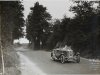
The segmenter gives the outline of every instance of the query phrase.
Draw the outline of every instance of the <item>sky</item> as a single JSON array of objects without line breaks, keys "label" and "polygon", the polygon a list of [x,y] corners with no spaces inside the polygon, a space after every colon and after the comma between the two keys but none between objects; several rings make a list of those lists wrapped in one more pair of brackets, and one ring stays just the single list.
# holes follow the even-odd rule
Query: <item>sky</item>
[{"label": "sky", "polygon": [[66,16],[71,17],[74,15],[70,12],[69,13],[70,6],[74,4],[73,3],[72,0],[23,0],[22,3],[23,4],[25,8],[24,12],[25,18],[26,20],[28,13],[29,15],[30,9],[30,7],[33,7],[35,2],[37,2],[37,1],[41,4],[47,8],[47,12],[49,12],[51,14],[52,18],[52,19],[56,19],[56,18],[60,19],[64,17],[64,15],[68,15]]}]

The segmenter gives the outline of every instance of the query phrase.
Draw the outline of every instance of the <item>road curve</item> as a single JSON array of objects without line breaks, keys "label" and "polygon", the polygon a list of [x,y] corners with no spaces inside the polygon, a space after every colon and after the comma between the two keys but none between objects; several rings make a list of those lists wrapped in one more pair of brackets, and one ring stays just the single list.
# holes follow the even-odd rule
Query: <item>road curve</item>
[{"label": "road curve", "polygon": [[62,64],[58,61],[52,61],[50,58],[50,52],[46,51],[39,50],[37,51],[33,51],[27,48],[20,47],[20,48],[15,49],[20,53],[27,57],[30,61],[36,64],[39,68],[40,69],[46,74],[50,74],[48,75],[52,74],[56,75],[54,74],[90,74],[94,75],[98,74],[99,75],[100,73],[100,62],[96,62],[96,63],[92,61],[86,60],[88,59],[81,58],[81,62],[79,63],[67,62],[64,64]]}]

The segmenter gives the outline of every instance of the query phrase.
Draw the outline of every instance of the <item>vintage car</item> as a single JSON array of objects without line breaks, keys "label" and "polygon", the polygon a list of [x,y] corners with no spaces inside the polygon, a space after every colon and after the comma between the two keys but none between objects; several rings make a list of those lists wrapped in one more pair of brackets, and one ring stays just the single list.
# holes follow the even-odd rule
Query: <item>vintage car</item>
[{"label": "vintage car", "polygon": [[66,46],[62,48],[57,48],[52,50],[51,52],[51,56],[52,60],[60,60],[62,64],[63,63],[66,61],[74,61],[78,63],[80,62],[80,56],[79,52],[75,53],[73,51],[70,47],[66,47]]}]

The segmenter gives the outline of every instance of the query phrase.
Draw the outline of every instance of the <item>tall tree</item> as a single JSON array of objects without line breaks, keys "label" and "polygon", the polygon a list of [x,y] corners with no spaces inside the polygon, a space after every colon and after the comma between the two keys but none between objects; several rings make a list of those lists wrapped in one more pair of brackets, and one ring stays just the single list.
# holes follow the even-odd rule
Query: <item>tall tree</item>
[{"label": "tall tree", "polygon": [[[23,18],[24,17],[23,12],[24,8],[22,4],[20,3],[22,2],[18,2],[17,4],[16,2],[15,13],[16,13],[14,19],[15,17],[14,22],[15,25],[14,28],[12,32],[13,34],[12,33],[13,37],[12,37],[14,41],[14,39],[18,39],[22,37],[23,37],[24,34],[23,33],[24,22],[25,22]],[[16,33],[16,34],[15,35],[15,33]]]},{"label": "tall tree", "polygon": [[43,45],[45,41],[44,42],[43,37],[47,36],[45,35],[44,35],[46,31],[47,28],[45,28],[49,26],[48,20],[52,19],[51,18],[51,15],[46,11],[46,7],[44,7],[44,6],[39,4],[39,2],[36,2],[34,6],[34,7],[29,8],[31,9],[30,15],[29,13],[28,17],[27,30],[27,38],[31,41],[32,45],[34,42],[34,45],[35,49],[39,49],[40,47],[40,43],[42,47]]},{"label": "tall tree", "polygon": [[[71,20],[71,19],[66,17],[65,15],[64,18],[62,20],[56,19],[53,24],[53,28],[52,26],[53,31],[51,35],[50,36],[47,41],[48,47],[50,49],[51,49],[57,46],[57,47],[60,46],[64,45],[65,42],[64,41],[67,40],[65,38],[67,34],[68,29],[67,31],[66,28],[68,27]],[[65,39],[65,40],[64,40],[64,39]]]},{"label": "tall tree", "polygon": [[22,36],[22,31],[21,31],[24,24],[23,13],[22,12],[24,9],[20,1],[8,1],[4,2],[6,1],[2,1],[0,2],[1,6],[1,14],[2,12],[1,19],[2,24],[1,22],[2,26],[1,24],[2,36],[1,34],[2,44],[5,45],[9,45],[14,41],[12,40],[17,39]]},{"label": "tall tree", "polygon": [[72,38],[68,39],[71,40],[71,45],[75,48],[73,49],[79,50],[80,48],[80,50],[83,54],[86,50],[87,53],[90,52],[90,54],[93,54],[93,56],[96,51],[98,43],[97,45],[97,42],[98,32],[99,34],[98,30],[98,26],[99,26],[98,22],[98,18],[96,9],[94,8],[93,7],[94,2],[90,2],[78,1],[77,4],[78,5],[71,8],[74,13],[76,13],[75,17],[72,21],[72,23],[71,23],[69,28],[67,29],[71,29],[69,31],[71,35],[69,36],[71,37],[75,37],[71,39]]}]

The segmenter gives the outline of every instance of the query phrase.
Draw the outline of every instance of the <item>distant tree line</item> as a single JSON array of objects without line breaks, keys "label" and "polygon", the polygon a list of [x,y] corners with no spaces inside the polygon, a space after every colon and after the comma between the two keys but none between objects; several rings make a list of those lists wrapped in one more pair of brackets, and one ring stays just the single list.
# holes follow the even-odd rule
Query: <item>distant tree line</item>
[{"label": "distant tree line", "polygon": [[[51,23],[49,20],[51,19],[51,15],[46,11],[46,7],[45,7],[37,2],[35,3],[34,7],[31,8],[31,11],[27,18],[27,24],[26,22],[27,28],[27,37],[29,40],[31,45],[35,47],[35,49],[41,49],[45,48],[49,50],[54,48],[58,45],[59,46],[67,44],[69,46],[75,51],[80,51],[81,54],[90,54],[92,56],[96,56],[100,55],[100,22],[100,4],[98,1],[97,3],[93,2],[89,2],[83,1],[85,2],[79,1],[75,1],[76,5],[70,8],[71,9],[69,10],[75,14],[75,17],[73,18],[69,18],[66,16],[64,16],[64,18],[60,20],[58,19],[54,21],[56,22]],[[94,4],[97,4],[97,8],[93,8]]]},{"label": "distant tree line", "polygon": [[0,31],[1,35],[0,33],[1,42],[3,47],[9,46],[14,43],[12,42],[16,39],[18,39],[23,36],[23,28],[22,27],[24,26],[24,22],[23,15],[24,17],[23,12],[24,8],[20,1],[0,1],[0,18],[1,22],[0,25],[0,29],[1,33]]}]

